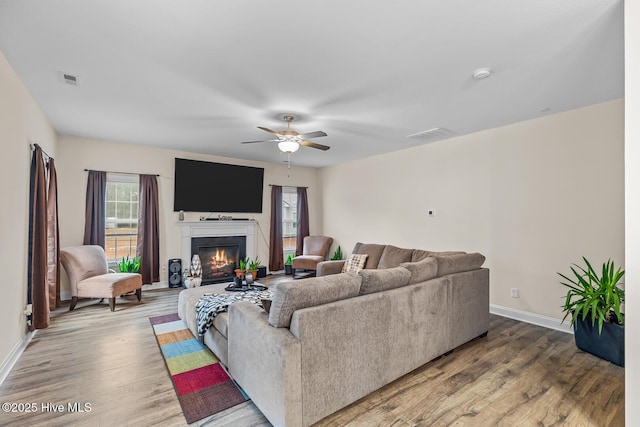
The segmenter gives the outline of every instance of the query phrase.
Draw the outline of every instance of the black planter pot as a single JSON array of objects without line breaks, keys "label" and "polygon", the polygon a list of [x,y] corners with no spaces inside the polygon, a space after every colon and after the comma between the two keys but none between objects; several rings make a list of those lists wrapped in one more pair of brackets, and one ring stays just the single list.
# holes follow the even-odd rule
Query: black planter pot
[{"label": "black planter pot", "polygon": [[292,275],[293,271],[292,266],[292,264],[285,264],[285,274],[288,275]]},{"label": "black planter pot", "polygon": [[613,323],[604,322],[601,335],[598,332],[598,321],[592,327],[590,316],[587,316],[587,319],[577,318],[574,327],[575,341],[578,348],[617,365],[624,367],[624,354],[625,350],[624,333],[624,326]]}]

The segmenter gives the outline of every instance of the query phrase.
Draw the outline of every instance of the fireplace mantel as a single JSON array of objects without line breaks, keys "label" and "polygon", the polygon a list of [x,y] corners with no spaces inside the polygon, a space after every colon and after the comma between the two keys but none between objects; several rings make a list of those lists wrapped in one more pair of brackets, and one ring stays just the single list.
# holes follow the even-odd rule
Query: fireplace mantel
[{"label": "fireplace mantel", "polygon": [[185,221],[179,222],[181,229],[181,255],[183,268],[189,268],[191,261],[191,239],[194,237],[212,237],[235,236],[246,236],[246,255],[251,259],[255,259],[257,254],[257,250],[256,246],[257,242],[255,232],[257,222],[250,220],[231,220],[229,221]]}]

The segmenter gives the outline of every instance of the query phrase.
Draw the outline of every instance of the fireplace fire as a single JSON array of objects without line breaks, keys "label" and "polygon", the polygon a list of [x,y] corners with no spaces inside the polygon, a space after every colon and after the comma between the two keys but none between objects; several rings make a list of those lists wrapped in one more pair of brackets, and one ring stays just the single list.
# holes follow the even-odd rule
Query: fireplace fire
[{"label": "fireplace fire", "polygon": [[232,281],[235,275],[234,270],[239,266],[239,260],[246,256],[246,238],[243,236],[230,236],[228,237],[206,237],[192,238],[192,254],[198,254],[200,258],[202,266],[202,285],[214,283]]},{"label": "fireplace fire", "polygon": [[239,245],[224,247],[199,247],[199,255],[202,263],[203,273],[203,281],[211,280],[216,281],[233,275],[239,259]]}]

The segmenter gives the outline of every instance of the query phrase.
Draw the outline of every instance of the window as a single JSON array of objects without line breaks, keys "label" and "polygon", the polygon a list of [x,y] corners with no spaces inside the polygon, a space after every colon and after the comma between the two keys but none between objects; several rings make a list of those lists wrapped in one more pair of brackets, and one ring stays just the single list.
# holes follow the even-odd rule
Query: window
[{"label": "window", "polygon": [[296,249],[297,225],[297,189],[293,187],[283,187],[282,198],[282,214],[283,222],[282,226],[283,232],[283,252],[285,261],[290,254],[295,255]]},{"label": "window", "polygon": [[134,257],[136,253],[137,240],[139,180],[137,176],[113,174],[109,173],[107,177],[106,196],[106,228],[105,233],[106,237],[105,248],[106,256],[109,261],[115,261],[127,256]]}]

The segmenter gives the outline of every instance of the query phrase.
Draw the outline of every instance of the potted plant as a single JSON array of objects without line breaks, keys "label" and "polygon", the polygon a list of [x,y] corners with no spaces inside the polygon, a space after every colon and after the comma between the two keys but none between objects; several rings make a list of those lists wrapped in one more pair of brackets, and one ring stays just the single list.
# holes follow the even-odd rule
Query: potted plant
[{"label": "potted plant", "polygon": [[240,279],[244,279],[246,269],[249,262],[249,258],[245,257],[244,259],[240,259],[239,262],[239,268],[235,269],[236,276],[242,278]]},{"label": "potted plant", "polygon": [[138,257],[130,258],[127,254],[126,259],[124,256],[118,264],[118,268],[119,272],[126,273],[138,273],[140,268],[140,258]]},{"label": "potted plant", "polygon": [[343,259],[343,255],[340,246],[338,246],[336,250],[334,252],[331,258],[331,260],[341,260]]},{"label": "potted plant", "polygon": [[293,273],[292,265],[294,256],[293,254],[289,254],[289,255],[285,262],[285,274],[288,275],[292,275]]},{"label": "potted plant", "polygon": [[620,366],[624,366],[624,314],[621,310],[625,294],[620,282],[625,272],[620,268],[615,268],[613,261],[609,260],[603,264],[601,275],[596,272],[587,259],[583,257],[587,268],[572,264],[571,269],[573,274],[571,278],[563,274],[557,273],[565,280],[560,283],[568,288],[563,307],[564,314],[563,321],[570,315],[577,347],[582,350],[590,353]]},{"label": "potted plant", "polygon": [[254,280],[257,278],[258,269],[260,265],[261,262],[257,256],[256,258],[248,262],[247,267],[247,272],[251,272]]}]

